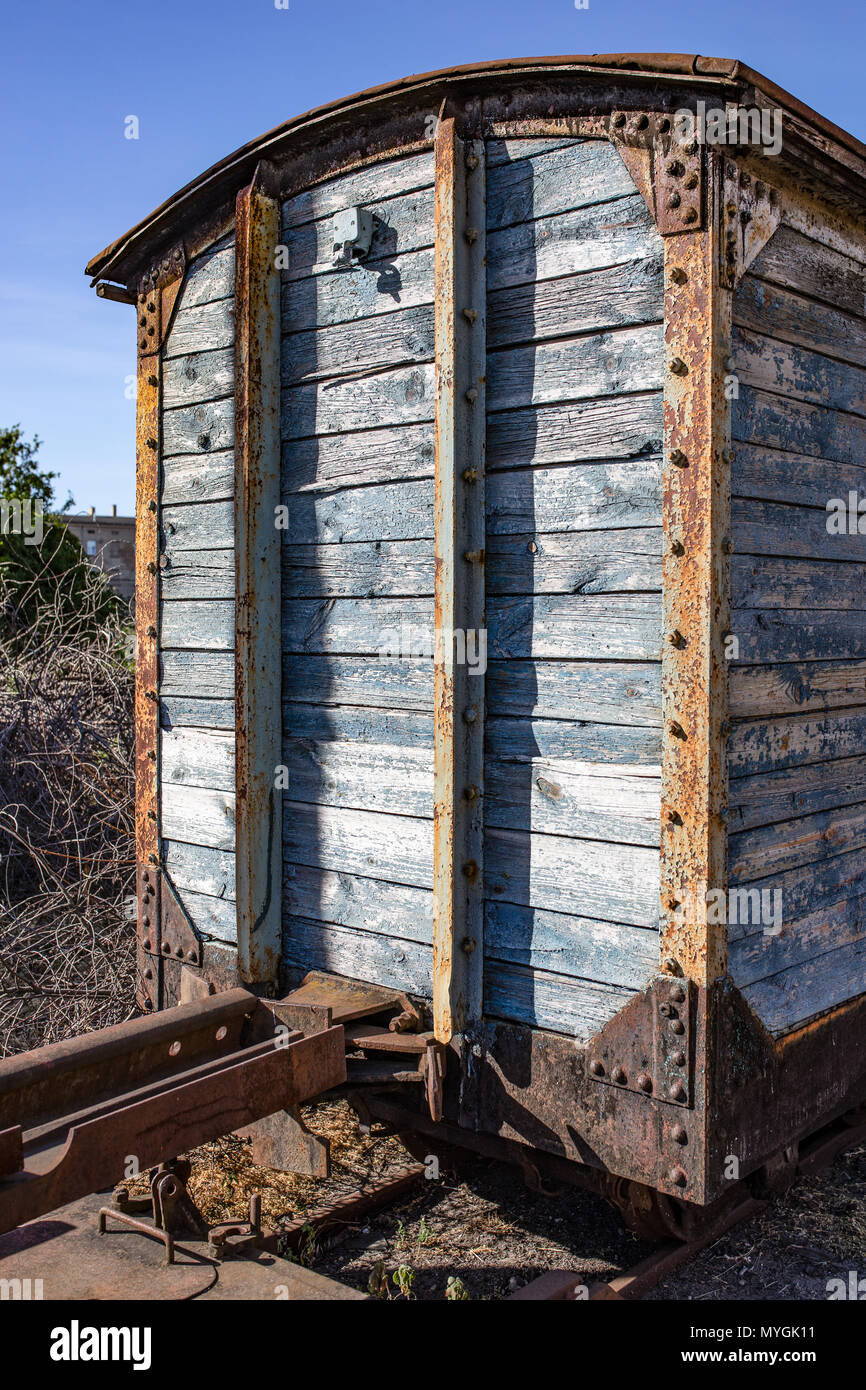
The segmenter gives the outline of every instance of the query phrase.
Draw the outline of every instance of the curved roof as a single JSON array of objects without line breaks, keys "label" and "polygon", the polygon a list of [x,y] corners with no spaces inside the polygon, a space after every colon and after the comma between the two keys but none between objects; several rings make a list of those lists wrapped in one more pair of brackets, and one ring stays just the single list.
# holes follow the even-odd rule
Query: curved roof
[{"label": "curved roof", "polygon": [[622,54],[547,56],[470,64],[411,76],[336,100],[297,116],[243,146],[216,163],[158,207],[150,215],[91,259],[85,273],[95,278],[122,280],[140,267],[144,256],[197,217],[208,213],[251,179],[260,159],[281,160],[301,151],[309,134],[321,143],[324,126],[338,127],[349,114],[359,115],[364,108],[409,107],[424,97],[481,95],[492,86],[579,78],[596,87],[607,79],[621,82],[628,77],[637,87],[658,78],[656,85],[687,86],[693,89],[754,89],[814,134],[823,159],[842,158],[849,179],[866,181],[866,145],[817,113],[739,60],[688,54]]}]

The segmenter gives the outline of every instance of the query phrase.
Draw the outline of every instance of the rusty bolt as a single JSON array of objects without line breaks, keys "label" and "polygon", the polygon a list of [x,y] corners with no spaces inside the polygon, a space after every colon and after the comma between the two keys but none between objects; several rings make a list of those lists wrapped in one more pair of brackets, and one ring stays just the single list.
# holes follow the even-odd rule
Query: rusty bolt
[{"label": "rusty bolt", "polygon": [[479,232],[477,228],[473,227],[467,227],[464,234],[466,240],[469,244],[473,244],[479,237]]},{"label": "rusty bolt", "polygon": [[684,220],[687,222],[693,222],[697,220],[698,215],[696,209],[692,208],[687,208],[684,214]]},{"label": "rusty bolt", "polygon": [[686,732],[681,724],[675,720],[670,720],[668,725],[669,731],[673,736],[686,740],[687,736]]},{"label": "rusty bolt", "polygon": [[676,177],[680,177],[685,171],[685,166],[678,160],[674,158],[667,166],[667,172]]},{"label": "rusty bolt", "polygon": [[484,559],[484,550],[473,550],[464,552],[464,558],[466,562],[474,564],[481,563]]},{"label": "rusty bolt", "polygon": [[466,955],[470,955],[475,951],[477,943],[473,938],[467,936],[462,939],[461,948]]},{"label": "rusty bolt", "polygon": [[479,393],[476,388],[471,388],[465,392],[465,398],[469,404],[474,404],[478,397]]},{"label": "rusty bolt", "polygon": [[616,127],[621,127],[625,125],[626,121],[626,115],[622,112],[618,112],[612,116],[612,124]]},{"label": "rusty bolt", "polygon": [[682,1035],[685,1031],[685,1026],[680,1019],[673,1019],[670,1024],[672,1032],[677,1035]]},{"label": "rusty bolt", "polygon": [[612,1076],[613,1081],[618,1084],[624,1085],[627,1080],[627,1075],[622,1066],[617,1066],[614,1070]]},{"label": "rusty bolt", "polygon": [[678,538],[671,541],[671,553],[676,556],[680,557],[685,554],[685,548],[683,543]]},{"label": "rusty bolt", "polygon": [[685,1187],[687,1184],[687,1175],[681,1167],[675,1167],[668,1173],[668,1179],[671,1184],[680,1187]]},{"label": "rusty bolt", "polygon": [[148,510],[155,513],[157,510],[157,504],[155,500],[151,499],[148,503]]},{"label": "rusty bolt", "polygon": [[477,878],[479,870],[477,862],[473,860],[468,860],[462,867],[462,872],[468,879],[473,880]]},{"label": "rusty bolt", "polygon": [[669,362],[669,369],[672,374],[681,376],[687,374],[688,368],[685,362],[679,357],[674,356]]},{"label": "rusty bolt", "polygon": [[685,991],[681,985],[677,985],[670,991],[669,998],[675,1003],[684,1003],[686,996]]},{"label": "rusty bolt", "polygon": [[670,1003],[662,1003],[659,1007],[659,1013],[662,1017],[667,1018],[675,1016],[675,1011]]},{"label": "rusty bolt", "polygon": [[644,1093],[649,1094],[653,1088],[652,1080],[648,1074],[643,1073],[637,1077],[637,1083],[638,1089]]},{"label": "rusty bolt", "polygon": [[688,466],[688,459],[685,453],[679,449],[673,449],[670,454],[670,462],[677,467],[683,468]]},{"label": "rusty bolt", "polygon": [[681,203],[681,196],[677,191],[671,194],[668,200],[668,208],[675,209],[679,207]]},{"label": "rusty bolt", "polygon": [[667,973],[677,975],[679,972],[679,964],[673,957],[664,959],[662,968]]},{"label": "rusty bolt", "polygon": [[470,152],[466,157],[465,162],[466,168],[471,171],[473,171],[479,166],[479,159],[477,155]]},{"label": "rusty bolt", "polygon": [[475,468],[469,468],[464,470],[462,474],[463,480],[467,483],[475,483],[478,479],[478,470]]},{"label": "rusty bolt", "polygon": [[687,645],[687,640],[678,629],[668,635],[668,643],[676,648],[681,649]]},{"label": "rusty bolt", "polygon": [[471,785],[465,789],[464,795],[467,800],[471,802],[477,799],[479,795],[479,791],[477,786]]},{"label": "rusty bolt", "polygon": [[681,1050],[679,1050],[672,1054],[672,1060],[674,1064],[681,1067],[686,1065],[686,1054]]},{"label": "rusty bolt", "polygon": [[670,273],[670,278],[673,283],[680,286],[687,283],[688,277],[686,271],[680,267],[673,267]]},{"label": "rusty bolt", "polygon": [[464,316],[470,324],[474,324],[478,318],[478,311],[472,308],[464,308],[463,313]]},{"label": "rusty bolt", "polygon": [[597,1059],[593,1059],[590,1064],[590,1071],[592,1075],[599,1077],[604,1075],[604,1067],[601,1061]]},{"label": "rusty bolt", "polygon": [[157,440],[151,437],[146,440],[147,446],[152,450],[156,450],[158,446]]},{"label": "rusty bolt", "polygon": [[672,1130],[672,1136],[675,1142],[681,1145],[686,1145],[688,1142],[688,1135],[685,1127],[681,1124],[676,1124]]},{"label": "rusty bolt", "polygon": [[698,187],[699,180],[697,172],[691,172],[685,180],[685,187],[689,190],[693,190]]},{"label": "rusty bolt", "polygon": [[675,1102],[682,1103],[687,1099],[687,1092],[685,1087],[680,1081],[671,1088],[671,1097]]}]

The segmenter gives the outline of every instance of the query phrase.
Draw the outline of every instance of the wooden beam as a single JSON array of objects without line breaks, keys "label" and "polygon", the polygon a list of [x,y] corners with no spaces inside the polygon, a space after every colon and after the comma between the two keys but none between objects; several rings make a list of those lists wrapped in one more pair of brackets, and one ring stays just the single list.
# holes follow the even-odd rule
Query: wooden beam
[{"label": "wooden beam", "polygon": [[279,501],[280,463],[279,428],[279,276],[275,267],[275,249],[279,240],[279,203],[271,193],[270,169],[260,165],[251,184],[238,193],[236,212],[235,465],[235,548],[236,582],[235,651],[236,743],[235,757],[238,966],[242,978],[253,983],[275,981],[279,970],[281,917],[280,888],[281,802],[275,787],[275,771],[280,759],[280,548],[274,513]]},{"label": "wooden beam", "polygon": [[452,118],[439,121],[435,143],[435,356],[436,390],[434,527],[436,654],[434,668],[434,845],[433,1004],[435,1036],[442,1044],[471,1030],[481,1017],[483,961],[483,811],[484,665],[477,660],[486,653],[484,558],[485,336],[486,283],[485,266],[486,198],[483,142],[458,138]]}]

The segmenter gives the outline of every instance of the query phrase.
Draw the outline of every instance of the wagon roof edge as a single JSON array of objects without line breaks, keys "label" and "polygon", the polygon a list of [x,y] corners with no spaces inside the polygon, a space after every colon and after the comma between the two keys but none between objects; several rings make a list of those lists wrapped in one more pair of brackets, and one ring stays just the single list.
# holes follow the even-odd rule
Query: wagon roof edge
[{"label": "wagon roof edge", "polygon": [[336,118],[358,106],[418,91],[430,84],[500,76],[529,75],[543,70],[572,71],[598,79],[606,74],[614,76],[689,78],[709,87],[739,84],[753,87],[811,127],[826,140],[832,141],[866,162],[866,144],[739,60],[692,54],[618,53],[614,54],[540,56],[471,63],[407,76],[333,100],[291,118],[223,157],[159,205],[155,210],[93,257],[84,269],[92,279],[109,278],[122,281],[150,245],[165,241],[171,219],[179,218],[184,227],[201,207],[214,201],[208,196],[223,187],[233,173],[238,187],[251,178],[259,159],[277,157],[289,148],[294,137],[324,120]]}]

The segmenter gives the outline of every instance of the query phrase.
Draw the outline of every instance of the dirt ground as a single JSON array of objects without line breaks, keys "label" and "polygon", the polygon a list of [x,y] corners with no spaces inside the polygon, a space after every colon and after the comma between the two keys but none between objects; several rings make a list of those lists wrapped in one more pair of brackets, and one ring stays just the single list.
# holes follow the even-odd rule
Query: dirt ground
[{"label": "dirt ground", "polygon": [[[617,1276],[651,1252],[652,1247],[629,1234],[614,1209],[590,1193],[568,1187],[548,1197],[526,1189],[521,1173],[505,1164],[477,1158],[435,1180],[422,1179],[416,1191],[379,1214],[347,1226],[321,1249],[306,1241],[302,1257],[313,1269],[381,1298],[500,1300],[548,1269],[581,1271],[587,1284]],[[866,1146],[851,1149],[818,1176],[801,1179],[753,1220],[728,1233],[646,1297],[657,1300],[827,1300],[829,1280],[866,1279]],[[343,1102],[325,1102],[304,1111],[309,1128],[331,1141],[332,1177],[324,1182],[254,1167],[247,1142],[231,1138],[207,1146],[195,1154],[190,1190],[207,1220],[244,1219],[252,1191],[262,1192],[264,1224],[278,1227],[355,1190],[367,1180],[398,1173],[412,1161],[398,1138],[375,1126],[369,1134],[360,1134],[354,1114]]]}]

